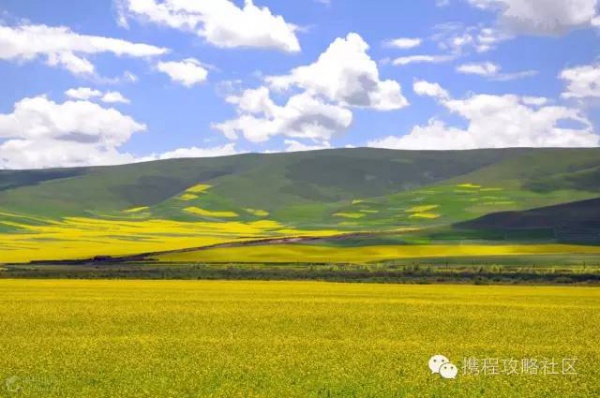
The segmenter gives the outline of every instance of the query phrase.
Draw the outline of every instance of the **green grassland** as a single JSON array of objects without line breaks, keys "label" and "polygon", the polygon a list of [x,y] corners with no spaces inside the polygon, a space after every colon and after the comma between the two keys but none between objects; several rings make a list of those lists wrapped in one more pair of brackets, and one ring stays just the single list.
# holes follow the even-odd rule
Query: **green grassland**
[{"label": "green grassland", "polygon": [[[502,244],[507,245],[597,244],[600,239],[600,205],[578,205],[600,197],[600,149],[511,149],[460,151],[399,151],[372,149],[344,149],[299,153],[262,155],[250,154],[210,159],[181,159],[120,166],[38,171],[1,171],[0,179],[0,263],[54,260],[86,259],[98,256],[119,256],[207,247],[216,244],[273,238],[306,237],[314,236],[329,237],[358,233],[373,233],[377,238],[364,238],[376,244],[413,245],[457,245],[455,256],[462,255],[460,245]],[[540,225],[527,211],[549,208],[546,218],[553,218],[553,206],[568,204],[573,209],[549,224]],[[339,249],[368,246],[354,239],[322,239],[314,244]],[[564,229],[577,231],[585,227],[589,238],[579,241],[580,233],[570,234],[566,240],[556,230]],[[497,228],[506,217],[523,219],[518,228]],[[299,248],[296,257],[301,257],[303,249]]]},{"label": "green grassland", "polygon": [[[598,330],[596,321],[599,310],[600,292],[599,288],[549,287],[431,286],[271,282],[33,281],[0,280],[0,396],[40,397],[270,397],[596,397],[600,394]],[[557,375],[539,374],[463,374],[464,357],[483,359],[513,360],[554,358],[559,364]],[[444,354],[460,368],[456,380],[445,380],[429,371],[427,362],[433,354]],[[563,359],[577,359],[574,375],[563,375],[561,364]]]}]

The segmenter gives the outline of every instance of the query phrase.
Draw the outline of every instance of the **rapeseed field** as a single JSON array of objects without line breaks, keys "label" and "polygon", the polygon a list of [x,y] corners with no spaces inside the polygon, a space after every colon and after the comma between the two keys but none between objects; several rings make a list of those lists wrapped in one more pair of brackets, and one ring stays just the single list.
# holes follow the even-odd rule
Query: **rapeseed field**
[{"label": "rapeseed field", "polygon": [[[426,286],[273,282],[124,281],[50,281],[0,280],[0,396],[5,397],[411,397],[596,397],[600,395],[598,328],[597,321],[600,308],[600,288],[557,287]],[[445,379],[430,371],[427,360],[435,354],[446,355],[458,368],[457,379]],[[507,373],[502,361],[515,361],[515,373]],[[552,368],[541,366],[549,361],[558,364]]]}]

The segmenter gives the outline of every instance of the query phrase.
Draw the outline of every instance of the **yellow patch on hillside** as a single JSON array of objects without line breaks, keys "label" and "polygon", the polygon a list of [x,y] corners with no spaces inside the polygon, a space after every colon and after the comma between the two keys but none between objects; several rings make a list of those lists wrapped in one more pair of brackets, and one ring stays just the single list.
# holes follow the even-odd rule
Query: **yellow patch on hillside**
[{"label": "yellow patch on hillside", "polygon": [[150,208],[146,206],[144,207],[139,207],[126,210],[125,210],[122,212],[127,213],[129,214],[142,212],[149,209]]},{"label": "yellow patch on hillside", "polygon": [[205,192],[213,186],[210,185],[202,184],[198,184],[198,185],[191,187],[186,190],[186,192],[191,193],[203,193]]},{"label": "yellow patch on hillside", "polygon": [[364,200],[353,200],[352,203],[352,205],[358,205],[364,203]]},{"label": "yellow patch on hillside", "polygon": [[379,213],[379,210],[374,210],[364,209],[359,211],[362,213],[371,214],[375,214]]},{"label": "yellow patch on hillside", "polygon": [[357,213],[349,213],[339,212],[341,213],[336,213],[332,215],[335,217],[339,217],[353,219],[359,219],[365,217],[365,214]]},{"label": "yellow patch on hillside", "polygon": [[184,211],[191,214],[202,216],[220,218],[235,218],[239,216],[237,213],[229,211],[212,211],[203,209],[196,207],[188,207],[184,209]]},{"label": "yellow patch on hillside", "polygon": [[468,189],[481,189],[482,187],[482,186],[474,184],[466,183],[467,184],[462,184],[458,185],[459,188]]},{"label": "yellow patch on hillside", "polygon": [[193,200],[198,199],[198,196],[194,194],[186,193],[179,197],[180,200],[185,201],[189,201]]},{"label": "yellow patch on hillside", "polygon": [[503,191],[503,189],[501,188],[482,188],[481,191],[486,192],[492,192]]},{"label": "yellow patch on hillside", "polygon": [[410,209],[406,210],[406,212],[411,213],[423,213],[428,212],[435,209],[439,207],[439,205],[424,205],[422,206],[417,206]]},{"label": "yellow patch on hillside", "polygon": [[269,212],[265,210],[255,209],[245,209],[247,212],[258,217],[267,217],[271,214]]},{"label": "yellow patch on hillside", "polygon": [[413,213],[415,214],[411,214],[409,218],[431,219],[436,219],[440,217],[440,215],[439,214],[431,213]]}]

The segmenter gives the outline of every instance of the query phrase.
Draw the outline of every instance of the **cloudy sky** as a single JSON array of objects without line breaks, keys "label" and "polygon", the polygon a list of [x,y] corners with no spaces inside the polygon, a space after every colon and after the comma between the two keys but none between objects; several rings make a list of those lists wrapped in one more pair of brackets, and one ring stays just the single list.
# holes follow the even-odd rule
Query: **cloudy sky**
[{"label": "cloudy sky", "polygon": [[461,149],[514,147],[599,147],[600,141],[600,0],[186,0],[1,0],[0,7],[0,168],[11,169],[116,164],[176,157],[217,156],[248,152],[284,152],[336,147],[375,147],[399,149]]}]

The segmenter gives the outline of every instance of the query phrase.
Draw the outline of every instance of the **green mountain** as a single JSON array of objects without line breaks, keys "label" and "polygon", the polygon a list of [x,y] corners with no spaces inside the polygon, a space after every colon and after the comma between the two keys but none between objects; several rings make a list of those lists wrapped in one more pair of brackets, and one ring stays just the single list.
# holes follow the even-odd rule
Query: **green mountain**
[{"label": "green mountain", "polygon": [[[524,148],[463,151],[400,151],[377,149],[342,149],[280,154],[249,154],[219,158],[167,160],[119,166],[29,171],[0,171],[0,238],[29,233],[27,226],[53,225],[74,218],[120,222],[143,222],[158,220],[191,223],[245,223],[272,221],[284,227],[304,231],[333,230],[343,232],[384,231],[419,228],[421,235],[450,228],[476,230],[498,216],[485,216],[497,213],[506,214],[600,197],[600,149],[528,149]],[[550,211],[544,216],[552,218]]]}]

